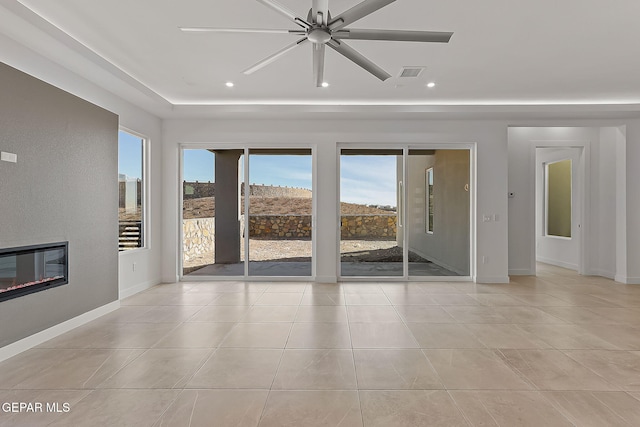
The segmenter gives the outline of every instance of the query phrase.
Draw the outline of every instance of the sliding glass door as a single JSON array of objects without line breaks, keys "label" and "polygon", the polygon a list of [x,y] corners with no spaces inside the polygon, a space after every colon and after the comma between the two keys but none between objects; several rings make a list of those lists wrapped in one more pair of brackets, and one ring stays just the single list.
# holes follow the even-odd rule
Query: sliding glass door
[{"label": "sliding glass door", "polygon": [[412,278],[470,276],[471,218],[471,158],[469,149],[429,149],[405,147],[401,148],[342,148],[340,152],[340,277],[397,277]]},{"label": "sliding glass door", "polygon": [[307,277],[312,275],[312,246],[313,241],[312,212],[313,201],[312,184],[312,149],[255,149],[251,148],[231,149],[184,149],[183,153],[182,175],[182,264],[184,277]]}]

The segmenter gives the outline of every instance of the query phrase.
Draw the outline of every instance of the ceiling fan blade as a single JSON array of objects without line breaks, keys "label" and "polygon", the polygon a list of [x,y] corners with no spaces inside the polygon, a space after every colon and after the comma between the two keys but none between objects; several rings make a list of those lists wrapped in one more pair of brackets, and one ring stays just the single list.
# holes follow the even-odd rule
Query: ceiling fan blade
[{"label": "ceiling fan blade", "polygon": [[324,69],[325,49],[325,45],[318,43],[313,43],[313,66],[314,80],[316,84],[316,87],[321,87],[324,80]]},{"label": "ceiling fan blade", "polygon": [[337,31],[332,33],[332,37],[338,39],[367,40],[402,41],[427,42],[448,43],[453,33],[449,32],[417,31],[393,30],[358,29],[346,29]]},{"label": "ceiling fan blade", "polygon": [[313,22],[319,25],[328,25],[328,0],[312,0],[312,18]]},{"label": "ceiling fan blade", "polygon": [[301,45],[305,44],[309,40],[305,37],[296,42],[287,46],[284,48],[264,59],[244,70],[243,73],[247,75],[251,74],[260,69],[270,64],[288,52]]},{"label": "ceiling fan blade", "polygon": [[203,33],[211,32],[216,33],[260,33],[281,34],[285,34],[304,35],[305,31],[301,29],[299,30],[273,29],[244,28],[226,28],[204,27],[179,27],[180,30],[184,32]]},{"label": "ceiling fan blade", "polygon": [[364,1],[351,8],[332,20],[329,24],[329,28],[333,31],[340,29],[362,18],[395,1],[396,0],[364,0]]},{"label": "ceiling fan blade", "polygon": [[302,27],[307,29],[311,27],[311,24],[301,18],[291,10],[277,2],[273,0],[256,0],[259,2],[270,8],[275,11],[287,17],[292,20],[297,24]]},{"label": "ceiling fan blade", "polygon": [[332,40],[326,44],[364,69],[383,81],[391,77],[387,72],[372,62],[342,41]]}]

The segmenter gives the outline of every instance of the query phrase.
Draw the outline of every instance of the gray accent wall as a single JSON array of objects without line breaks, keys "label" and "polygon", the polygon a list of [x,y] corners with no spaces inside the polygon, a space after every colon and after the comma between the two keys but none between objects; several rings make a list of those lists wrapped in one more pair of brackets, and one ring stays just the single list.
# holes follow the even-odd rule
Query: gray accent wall
[{"label": "gray accent wall", "polygon": [[0,162],[0,248],[63,241],[69,241],[69,284],[0,303],[0,348],[118,299],[118,259],[117,224],[118,188],[117,184],[118,160],[118,116],[0,62],[0,150],[17,154],[17,163]]}]

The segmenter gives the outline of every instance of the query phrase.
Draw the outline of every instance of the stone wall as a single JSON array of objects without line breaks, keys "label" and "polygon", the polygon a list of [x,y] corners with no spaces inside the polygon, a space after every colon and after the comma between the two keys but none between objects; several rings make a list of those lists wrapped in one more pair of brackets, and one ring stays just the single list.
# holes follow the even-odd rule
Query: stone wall
[{"label": "stone wall", "polygon": [[[269,197],[311,198],[312,194],[311,190],[303,188],[262,185],[251,184],[249,187],[250,196]],[[207,182],[191,182],[183,181],[183,194],[185,200],[215,196],[215,183]],[[244,195],[244,182],[241,185],[241,195]]]},{"label": "stone wall", "polygon": [[183,220],[183,243],[184,259],[185,263],[196,257],[209,252],[213,251],[215,225],[214,224],[214,218],[199,218],[195,219],[187,219]]},{"label": "stone wall", "polygon": [[374,214],[372,215],[345,215],[341,216],[341,239],[346,240],[395,240],[397,232],[397,217],[395,214],[391,215],[380,215]]},{"label": "stone wall", "polygon": [[[261,215],[259,216],[250,216],[249,225],[250,237],[254,238],[279,240],[292,239],[311,239],[311,215]],[[341,217],[341,238],[345,240],[395,240],[397,230],[396,215],[347,215]],[[212,252],[214,241],[214,218],[183,219],[183,248],[186,262],[203,254]],[[245,222],[241,221],[241,231]]]},{"label": "stone wall", "polygon": [[260,215],[258,216],[249,216],[249,233],[250,237],[269,239],[307,239],[311,238],[311,215]]}]

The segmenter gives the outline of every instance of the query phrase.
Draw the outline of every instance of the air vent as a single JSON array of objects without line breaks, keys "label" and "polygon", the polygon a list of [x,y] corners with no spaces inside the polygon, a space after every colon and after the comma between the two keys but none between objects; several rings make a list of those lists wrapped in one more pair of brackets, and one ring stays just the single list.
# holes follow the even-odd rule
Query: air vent
[{"label": "air vent", "polygon": [[403,67],[399,76],[401,78],[413,78],[418,77],[425,68],[426,67]]}]

